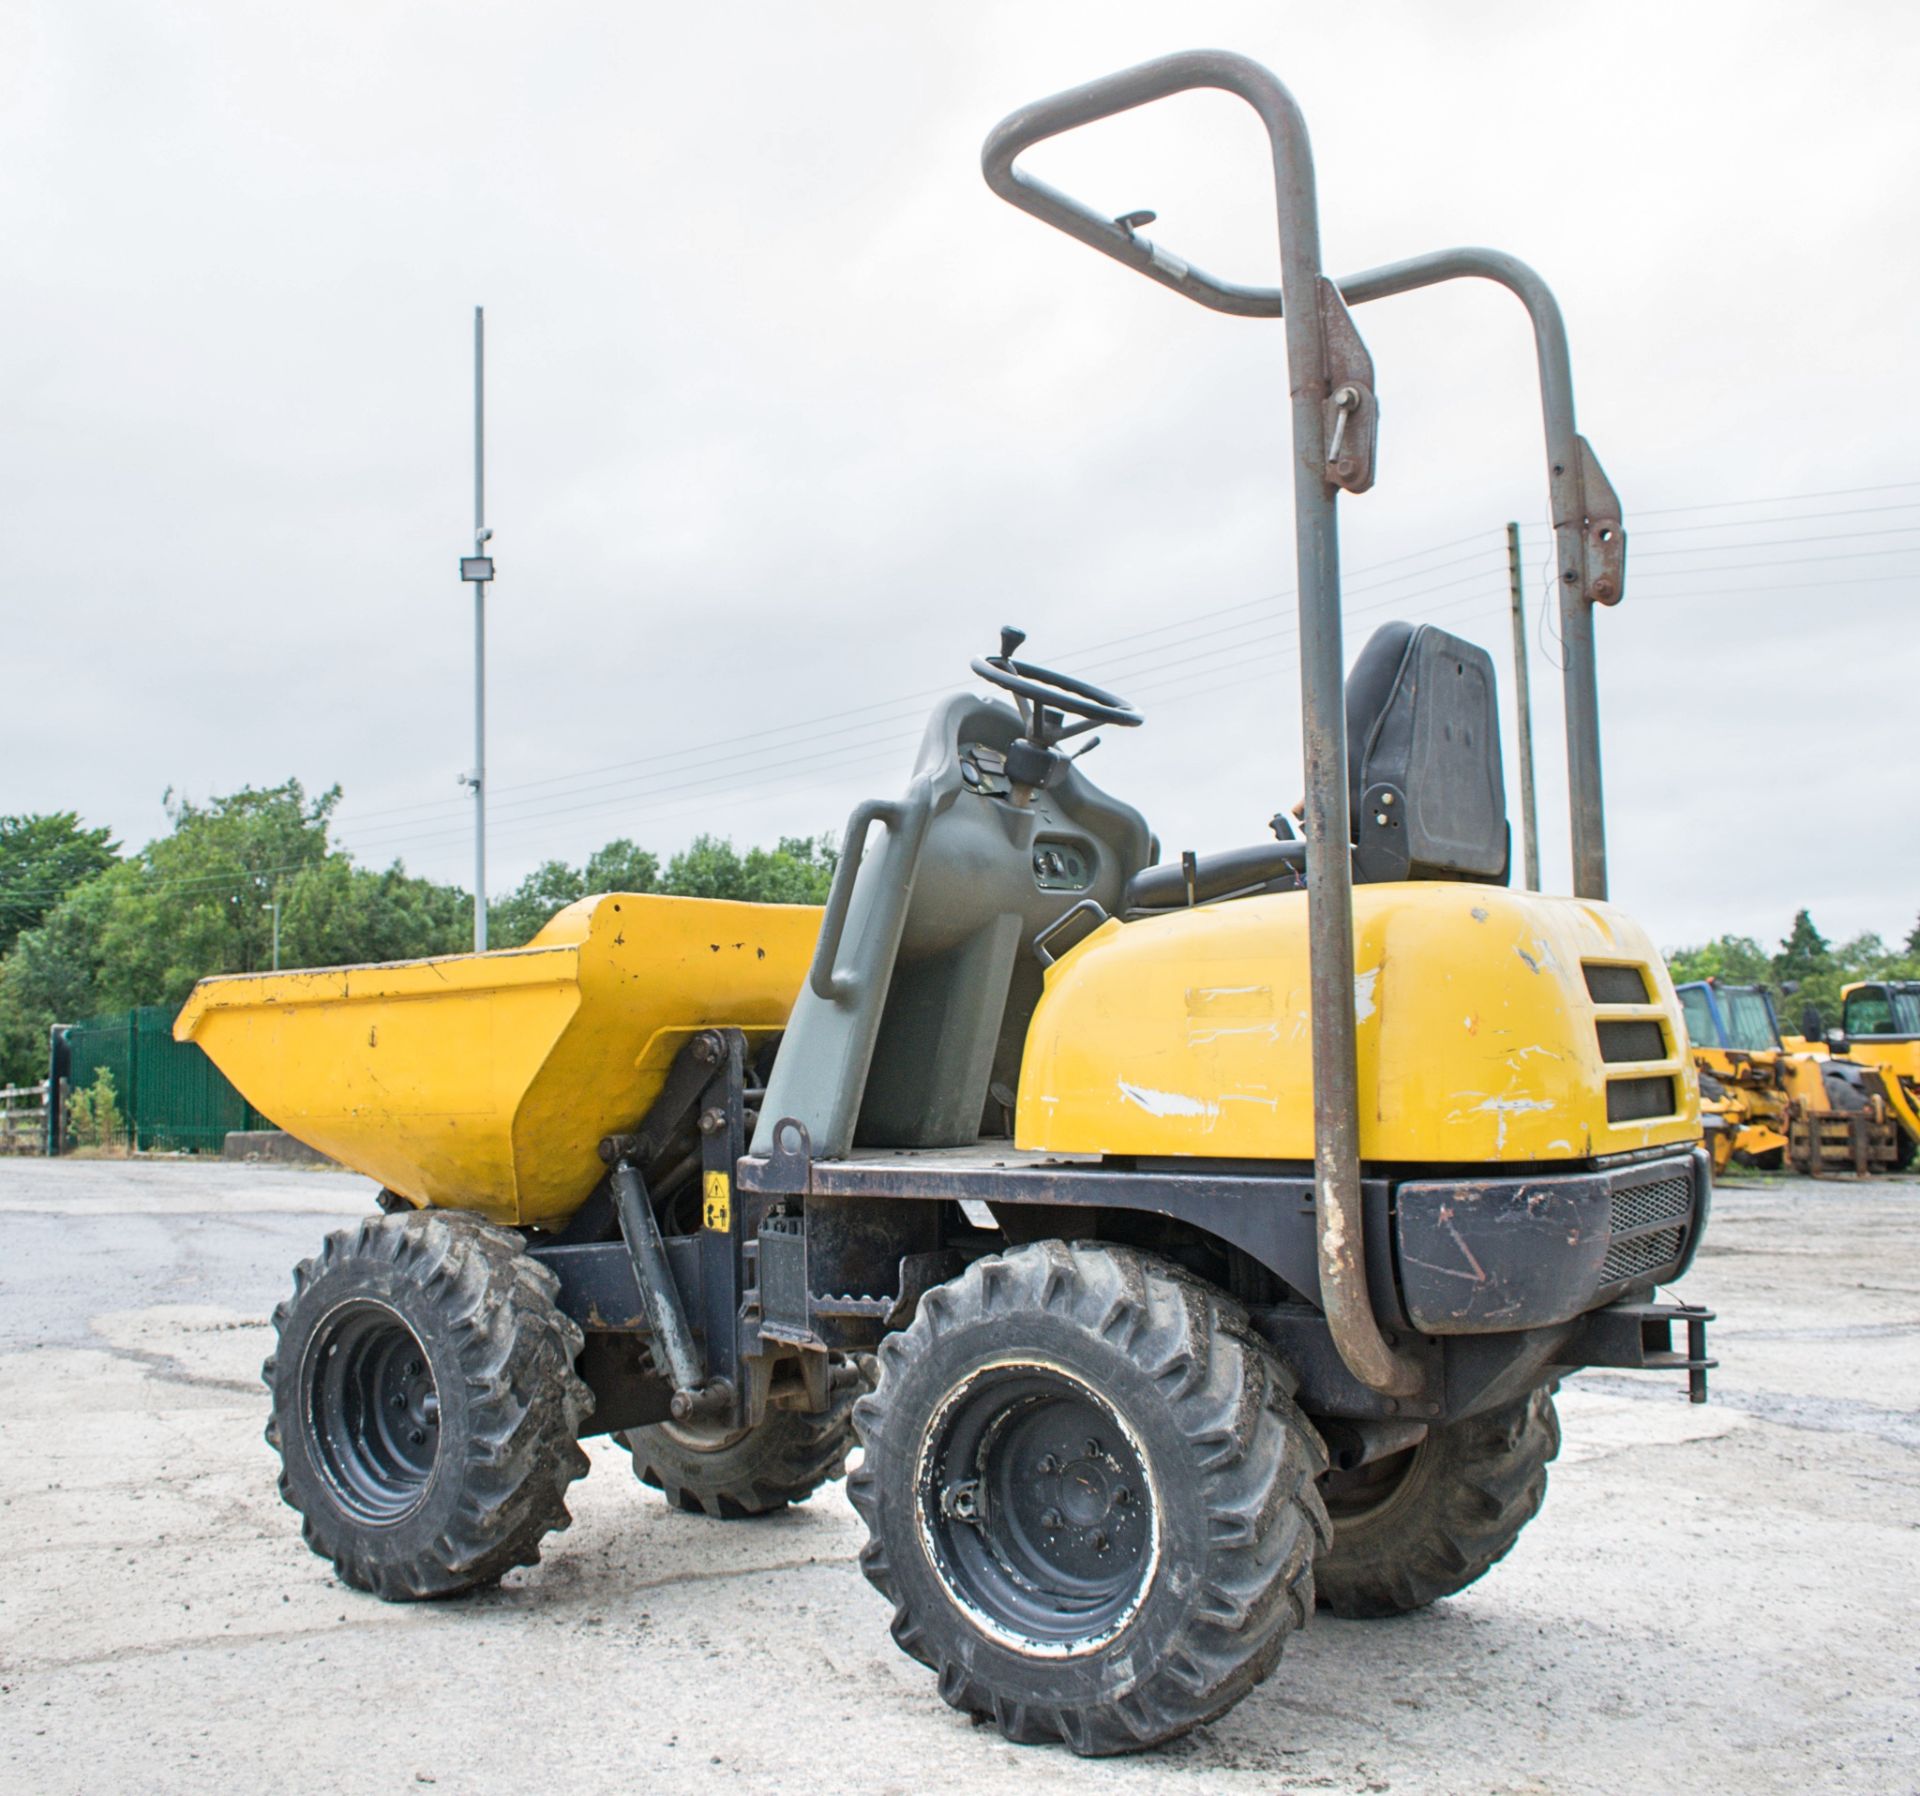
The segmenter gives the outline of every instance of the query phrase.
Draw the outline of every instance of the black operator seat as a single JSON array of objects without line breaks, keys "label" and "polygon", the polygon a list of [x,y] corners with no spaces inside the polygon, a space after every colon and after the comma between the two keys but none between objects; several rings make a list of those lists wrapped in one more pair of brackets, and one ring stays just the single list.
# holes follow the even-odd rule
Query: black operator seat
[{"label": "black operator seat", "polygon": [[[1487,652],[1435,626],[1396,621],[1379,627],[1355,661],[1345,684],[1349,791],[1356,884],[1431,879],[1507,884],[1510,858],[1494,669]],[[1303,885],[1305,844],[1293,838],[1283,813],[1273,821],[1278,840],[1144,869],[1128,883],[1125,908],[1136,915]]]}]

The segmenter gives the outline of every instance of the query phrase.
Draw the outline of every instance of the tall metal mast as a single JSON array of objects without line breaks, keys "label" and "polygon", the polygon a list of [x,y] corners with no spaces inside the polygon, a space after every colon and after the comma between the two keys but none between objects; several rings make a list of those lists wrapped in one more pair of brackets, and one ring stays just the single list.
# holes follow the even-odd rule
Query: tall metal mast
[{"label": "tall metal mast", "polygon": [[487,948],[487,902],[485,836],[485,590],[494,575],[494,562],[485,549],[493,533],[485,524],[484,437],[484,308],[476,305],[474,317],[474,553],[461,559],[461,578],[474,586],[474,758],[471,772],[462,778],[472,789],[474,801],[474,947],[477,952]]}]

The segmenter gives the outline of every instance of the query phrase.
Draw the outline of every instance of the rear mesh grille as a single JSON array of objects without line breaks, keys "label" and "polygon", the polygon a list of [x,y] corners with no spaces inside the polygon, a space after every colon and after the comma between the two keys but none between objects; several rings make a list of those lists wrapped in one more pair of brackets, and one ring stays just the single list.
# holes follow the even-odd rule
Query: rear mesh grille
[{"label": "rear mesh grille", "polygon": [[1616,1235],[1662,1222],[1687,1220],[1692,1208],[1691,1182],[1685,1177],[1674,1177],[1614,1192],[1611,1199],[1611,1228]]},{"label": "rear mesh grille", "polygon": [[1614,1079],[1607,1086],[1607,1121],[1615,1124],[1667,1116],[1674,1113],[1676,1106],[1674,1082],[1669,1076]]},{"label": "rear mesh grille", "polygon": [[1591,999],[1597,1004],[1644,1004],[1650,1001],[1644,972],[1638,966],[1583,963],[1583,971]]},{"label": "rear mesh grille", "polygon": [[1637,1278],[1674,1264],[1680,1259],[1693,1214],[1694,1196],[1691,1178],[1681,1175],[1613,1191],[1610,1202],[1610,1224],[1614,1238],[1603,1261],[1599,1281],[1602,1287]]},{"label": "rear mesh grille", "polygon": [[1596,1023],[1602,1059],[1608,1063],[1661,1061],[1666,1057],[1665,1039],[1660,1023],[1652,1020],[1601,1020]]},{"label": "rear mesh grille", "polygon": [[1605,1285],[1640,1276],[1678,1260],[1684,1238],[1684,1230],[1677,1227],[1616,1242],[1609,1250],[1603,1262],[1600,1283]]}]

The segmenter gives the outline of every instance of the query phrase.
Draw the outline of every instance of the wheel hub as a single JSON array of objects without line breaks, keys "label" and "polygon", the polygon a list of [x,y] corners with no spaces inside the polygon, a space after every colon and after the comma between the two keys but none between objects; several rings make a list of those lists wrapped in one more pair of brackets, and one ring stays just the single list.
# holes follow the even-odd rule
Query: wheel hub
[{"label": "wheel hub", "polygon": [[1158,1526],[1145,1454],[1115,1412],[1092,1388],[1059,1367],[1024,1363],[985,1367],[949,1394],[924,1436],[919,1478],[921,1534],[934,1568],[954,1602],[988,1633],[1024,1652],[1060,1657],[1093,1650],[1118,1634],[1137,1611],[1158,1562]]},{"label": "wheel hub", "polygon": [[303,1364],[309,1453],[343,1509],[363,1524],[388,1525],[406,1518],[424,1499],[438,1455],[440,1402],[425,1347],[397,1311],[375,1300],[357,1300],[334,1309],[313,1332]]}]

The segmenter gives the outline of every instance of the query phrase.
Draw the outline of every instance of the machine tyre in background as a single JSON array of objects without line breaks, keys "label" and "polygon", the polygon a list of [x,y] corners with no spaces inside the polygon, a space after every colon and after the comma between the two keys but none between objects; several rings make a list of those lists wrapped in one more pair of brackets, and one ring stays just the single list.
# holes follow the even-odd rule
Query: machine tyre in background
[{"label": "machine tyre in background", "polygon": [[1078,1754],[1113,1754],[1155,1745],[1222,1714],[1265,1677],[1314,1607],[1314,1561],[1329,1533],[1316,1482],[1326,1463],[1320,1441],[1291,1401],[1293,1379],[1232,1300],[1165,1263],[1127,1249],[1046,1241],[983,1260],[921,1299],[912,1325],[881,1342],[879,1387],[854,1409],[865,1456],[848,1489],[870,1533],[861,1569],[892,1605],[895,1643],[937,1672],[940,1696],[1019,1743],[1063,1742]]},{"label": "machine tyre in background", "polygon": [[852,1366],[838,1368],[833,1402],[827,1413],[813,1414],[790,1410],[769,1410],[761,1425],[731,1432],[711,1424],[663,1422],[629,1430],[621,1438],[630,1451],[637,1478],[663,1492],[669,1502],[684,1512],[730,1521],[777,1513],[806,1500],[825,1484],[844,1475],[854,1442],[852,1404],[865,1388]]},{"label": "machine tyre in background", "polygon": [[1374,1619],[1407,1613],[1468,1587],[1509,1551],[1544,1499],[1548,1464],[1560,1450],[1560,1431],[1551,1393],[1539,1389],[1515,1404],[1435,1429],[1415,1448],[1327,1480],[1326,1498],[1333,1525],[1333,1542],[1316,1569],[1319,1599],[1333,1614],[1350,1619]]},{"label": "machine tyre in background", "polygon": [[525,1256],[518,1236],[462,1214],[427,1210],[373,1218],[327,1237],[320,1254],[296,1268],[293,1295],[274,1311],[277,1348],[262,1370],[273,1401],[266,1437],[282,1456],[281,1495],[302,1516],[305,1541],[349,1585],[395,1602],[448,1596],[497,1581],[509,1569],[538,1562],[542,1537],[569,1524],[565,1488],[589,1468],[577,1436],[592,1408],[592,1395],[573,1367],[584,1337],[557,1307],[554,1274]]},{"label": "machine tyre in background", "polygon": [[1837,1113],[1855,1113],[1867,1111],[1876,1092],[1869,1086],[1868,1077],[1860,1068],[1849,1062],[1830,1060],[1821,1064],[1821,1074],[1829,1108]]}]

